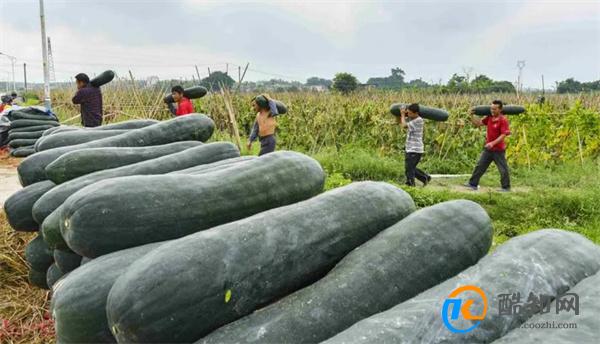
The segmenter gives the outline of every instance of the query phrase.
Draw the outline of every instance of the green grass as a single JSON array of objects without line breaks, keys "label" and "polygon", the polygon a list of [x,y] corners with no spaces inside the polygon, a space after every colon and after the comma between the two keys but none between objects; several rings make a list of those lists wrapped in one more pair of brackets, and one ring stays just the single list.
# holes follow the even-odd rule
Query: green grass
[{"label": "green grass", "polygon": [[[328,179],[326,185],[328,189],[345,185],[353,181],[364,180],[379,180],[397,184],[411,194],[419,208],[454,199],[469,199],[481,204],[488,212],[493,221],[494,229],[494,246],[515,236],[543,228],[559,228],[581,233],[596,243],[600,243],[600,173],[600,161],[588,161],[583,164],[569,164],[538,166],[532,168],[522,167],[514,168],[511,175],[514,192],[506,194],[494,191],[499,187],[499,176],[496,168],[492,165],[482,180],[483,191],[469,191],[460,187],[469,177],[435,180],[430,186],[411,188],[403,186],[404,178],[404,169],[402,157],[392,158],[379,156],[378,152],[371,152],[358,148],[351,147],[340,151],[326,150],[314,155],[328,173]],[[431,159],[422,165],[430,173],[446,172],[442,162]],[[458,173],[469,173],[471,169],[460,169]]]},{"label": "green grass", "polygon": [[[583,165],[579,163],[563,163],[531,166],[531,169],[525,166],[511,166],[511,181],[514,192],[508,193],[495,192],[500,188],[499,174],[493,163],[480,182],[482,190],[474,192],[462,187],[469,177],[436,179],[429,186],[412,188],[404,186],[404,162],[402,153],[392,155],[363,148],[356,144],[339,148],[325,148],[314,154],[306,153],[318,160],[328,175],[325,186],[327,190],[346,185],[354,181],[368,180],[385,181],[399,186],[410,193],[419,208],[454,199],[468,199],[476,202],[484,207],[492,219],[494,228],[494,247],[515,236],[544,228],[558,228],[580,233],[600,245],[600,158],[585,160]],[[473,157],[471,164],[458,164],[452,161],[452,157],[442,160],[436,157],[427,156],[419,167],[433,174],[470,174],[476,163],[477,157]],[[218,133],[210,141],[230,140],[228,133]],[[259,144],[255,143],[251,152],[242,147],[242,154],[258,154]],[[242,145],[245,145],[246,138],[242,138]]]}]

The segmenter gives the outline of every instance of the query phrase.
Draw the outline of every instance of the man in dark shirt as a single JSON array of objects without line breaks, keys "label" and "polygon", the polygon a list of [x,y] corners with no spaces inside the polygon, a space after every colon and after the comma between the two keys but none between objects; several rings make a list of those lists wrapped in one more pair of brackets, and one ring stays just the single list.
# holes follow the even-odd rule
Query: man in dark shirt
[{"label": "man in dark shirt", "polygon": [[75,77],[78,90],[72,100],[74,104],[80,104],[81,108],[81,119],[83,127],[96,127],[102,125],[102,95],[100,89],[91,85],[89,77],[83,73],[79,73]]}]

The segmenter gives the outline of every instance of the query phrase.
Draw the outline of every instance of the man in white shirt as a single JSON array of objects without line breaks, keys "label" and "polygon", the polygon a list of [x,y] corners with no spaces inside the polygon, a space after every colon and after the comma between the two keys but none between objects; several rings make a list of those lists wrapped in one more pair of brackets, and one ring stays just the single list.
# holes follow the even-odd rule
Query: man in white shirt
[{"label": "man in white shirt", "polygon": [[[406,185],[411,186],[415,186],[415,178],[421,181],[425,187],[432,178],[425,172],[417,168],[417,166],[421,159],[424,152],[423,134],[424,128],[424,121],[419,114],[419,106],[417,103],[413,103],[401,111],[401,116],[398,118],[399,122],[403,128],[407,128],[407,135],[405,148],[406,152],[405,159],[405,163]],[[407,121],[406,116],[409,120]]]}]

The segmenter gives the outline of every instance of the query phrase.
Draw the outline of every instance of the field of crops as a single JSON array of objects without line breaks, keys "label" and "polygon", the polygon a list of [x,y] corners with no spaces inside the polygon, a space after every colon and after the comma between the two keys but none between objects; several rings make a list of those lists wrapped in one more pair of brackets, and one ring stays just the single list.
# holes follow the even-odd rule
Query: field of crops
[{"label": "field of crops", "polygon": [[[450,94],[435,94],[425,91],[412,91],[394,92],[364,90],[347,96],[333,93],[306,92],[271,94],[273,98],[283,101],[289,107],[289,114],[280,119],[278,135],[279,148],[299,150],[313,154],[329,150],[362,149],[387,157],[401,158],[405,135],[389,112],[390,104],[397,102],[415,102],[448,110],[451,116],[447,122],[427,122],[425,135],[426,151],[426,166],[434,173],[469,173],[483,145],[484,132],[471,126],[468,113],[471,106],[488,103],[495,99],[501,99],[506,104],[521,104],[527,107],[528,115],[511,117],[511,133],[507,155],[512,166],[524,166],[529,167],[566,162],[582,162],[593,160],[600,155],[600,94],[594,93],[580,95],[566,94],[561,95],[553,94],[546,95],[546,102],[542,106],[537,103],[538,94],[524,94],[519,97],[513,94],[470,95]],[[165,90],[137,88],[124,81],[103,88],[105,108],[110,120],[122,120],[134,118],[167,119],[170,115],[161,100]],[[213,93],[195,102],[196,112],[209,113],[226,136],[228,132],[229,118],[223,98],[220,93]],[[232,93],[231,102],[241,134],[248,135],[254,118],[251,108],[252,95]],[[73,89],[60,89],[53,92],[55,110],[62,119],[77,123],[78,108],[69,102]]]}]

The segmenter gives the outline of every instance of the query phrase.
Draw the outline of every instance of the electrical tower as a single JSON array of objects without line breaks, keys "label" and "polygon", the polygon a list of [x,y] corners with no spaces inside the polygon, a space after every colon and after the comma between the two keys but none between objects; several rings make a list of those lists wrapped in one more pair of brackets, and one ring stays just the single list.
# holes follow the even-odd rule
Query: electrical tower
[{"label": "electrical tower", "polygon": [[55,71],[53,59],[50,36],[47,38],[48,54],[48,65],[50,77],[50,82],[56,82]]},{"label": "electrical tower", "polygon": [[518,60],[517,62],[517,66],[519,70],[517,84],[517,92],[520,93],[522,92],[522,83],[523,81],[522,76],[522,72],[525,66],[525,60]]}]

